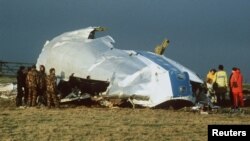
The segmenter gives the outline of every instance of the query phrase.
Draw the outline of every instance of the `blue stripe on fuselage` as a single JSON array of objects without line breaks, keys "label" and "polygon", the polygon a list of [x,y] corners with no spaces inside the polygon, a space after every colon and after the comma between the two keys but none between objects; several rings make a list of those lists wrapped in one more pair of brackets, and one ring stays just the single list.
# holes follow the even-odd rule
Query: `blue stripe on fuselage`
[{"label": "blue stripe on fuselage", "polygon": [[180,70],[170,63],[165,59],[159,55],[157,55],[153,53],[142,51],[137,52],[137,53],[157,64],[169,72],[169,74],[172,86],[173,93],[173,97],[185,96],[189,96],[192,95],[192,91],[190,82],[188,73],[186,72],[181,72]]}]

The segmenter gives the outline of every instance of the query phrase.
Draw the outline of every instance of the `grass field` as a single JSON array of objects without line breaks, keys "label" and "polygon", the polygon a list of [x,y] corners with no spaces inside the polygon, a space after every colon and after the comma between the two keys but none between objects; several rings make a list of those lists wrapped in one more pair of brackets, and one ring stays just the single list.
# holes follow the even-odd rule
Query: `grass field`
[{"label": "grass field", "polygon": [[0,126],[0,140],[3,141],[14,140],[31,141],[36,140],[41,141],[45,140],[58,141],[88,140],[95,141],[138,140],[155,140],[159,141],[172,140],[207,140],[207,125],[212,124],[250,124],[250,114],[236,114],[222,113],[203,115],[196,113],[184,111],[179,111],[160,109],[150,109],[146,108],[142,109],[118,108],[114,109],[79,106],[72,108],[51,109],[41,108],[33,108],[19,109],[15,108],[13,101],[0,100]]},{"label": "grass field", "polygon": [[161,141],[173,140],[196,141],[202,141],[207,140],[207,126],[213,124],[250,124],[249,106],[243,109],[247,112],[234,115],[226,111],[229,109],[224,109],[223,111],[211,114],[201,114],[184,110],[151,109],[147,108],[134,109],[128,108],[114,108],[88,107],[84,106],[68,107],[64,106],[63,108],[59,109],[33,108],[20,109],[15,107],[15,101],[2,99],[0,97],[0,141],[82,141],[135,141],[142,141],[140,140],[150,141],[154,140]]},{"label": "grass field", "polygon": [[16,77],[12,76],[13,77],[5,76],[0,76],[0,83],[15,83],[16,81]]}]

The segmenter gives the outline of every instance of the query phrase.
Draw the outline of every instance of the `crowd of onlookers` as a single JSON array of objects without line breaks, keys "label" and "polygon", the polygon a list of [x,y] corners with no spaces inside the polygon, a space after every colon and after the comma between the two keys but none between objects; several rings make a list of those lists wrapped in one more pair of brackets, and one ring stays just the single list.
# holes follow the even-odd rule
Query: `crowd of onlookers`
[{"label": "crowd of onlookers", "polygon": [[239,68],[233,67],[229,79],[223,65],[219,65],[218,68],[218,70],[214,69],[211,69],[208,73],[206,79],[206,84],[208,91],[207,95],[211,100],[211,102],[220,106],[224,106],[225,105],[226,95],[228,92],[230,97],[232,108],[232,110],[239,110],[239,108],[244,106],[243,93],[243,76]]}]

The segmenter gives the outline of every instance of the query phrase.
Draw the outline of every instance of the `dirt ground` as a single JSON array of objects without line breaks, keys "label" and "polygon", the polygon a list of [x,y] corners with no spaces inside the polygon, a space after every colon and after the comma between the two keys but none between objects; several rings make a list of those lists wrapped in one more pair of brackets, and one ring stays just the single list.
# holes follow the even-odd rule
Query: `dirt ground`
[{"label": "dirt ground", "polygon": [[163,141],[170,140],[198,140],[200,141],[207,140],[207,126],[213,124],[250,124],[250,119],[249,108],[244,108],[245,113],[232,114],[225,110],[220,112],[209,114],[202,114],[181,109],[181,110],[152,109],[146,108],[135,109],[127,108],[108,108],[79,106],[73,107],[64,107],[60,109],[30,108],[21,109],[15,107],[14,100],[10,100],[0,99],[0,141],[31,141],[35,140],[40,141],[88,141],[88,140],[95,141],[137,140],[151,140]]}]

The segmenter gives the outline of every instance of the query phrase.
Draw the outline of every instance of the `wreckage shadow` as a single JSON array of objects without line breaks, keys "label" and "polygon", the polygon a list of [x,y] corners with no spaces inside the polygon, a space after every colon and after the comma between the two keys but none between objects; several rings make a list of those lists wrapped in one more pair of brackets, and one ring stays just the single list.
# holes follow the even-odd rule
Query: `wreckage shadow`
[{"label": "wreckage shadow", "polygon": [[[92,100],[91,98],[86,98],[88,99],[83,99],[79,100],[71,101],[61,103],[61,107],[64,108],[72,108],[80,106],[82,106],[90,108],[108,108],[108,107],[101,105],[100,102]],[[129,108],[133,109],[133,108],[137,109],[141,109],[145,108],[145,107],[138,105],[132,105],[131,103],[124,99],[125,100],[121,100],[121,104],[112,106],[114,107],[125,108]]]},{"label": "wreckage shadow", "polygon": [[156,106],[156,107],[153,108],[156,109],[172,109],[176,110],[180,109],[184,107],[190,107],[195,105],[192,103],[192,102],[184,100],[171,100],[169,101],[168,101]]},{"label": "wreckage shadow", "polygon": [[90,107],[88,108],[95,107],[100,107],[102,106],[98,104],[98,102],[93,101],[89,98],[85,99],[81,99],[81,100],[70,101],[61,103],[60,106],[63,108],[72,108],[81,106]]}]

